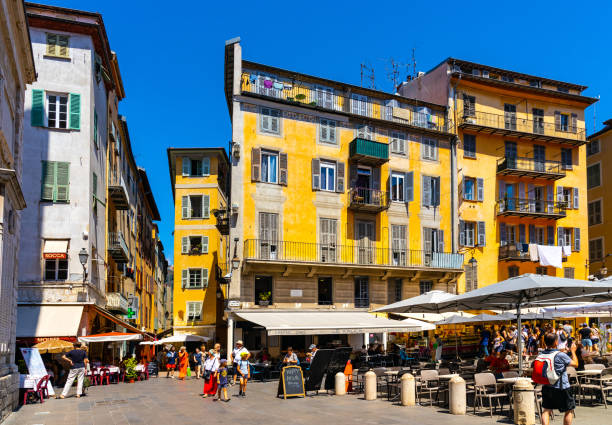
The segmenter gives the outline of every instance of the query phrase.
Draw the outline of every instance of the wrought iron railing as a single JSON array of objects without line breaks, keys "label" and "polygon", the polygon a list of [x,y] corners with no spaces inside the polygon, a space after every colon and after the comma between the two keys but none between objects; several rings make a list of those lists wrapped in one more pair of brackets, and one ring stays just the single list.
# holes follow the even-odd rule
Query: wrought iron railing
[{"label": "wrought iron railing", "polygon": [[242,91],[298,104],[322,108],[340,112],[351,113],[357,115],[439,131],[447,132],[449,127],[443,112],[435,111],[427,107],[416,107],[407,103],[411,100],[406,98],[406,103],[401,102],[397,99],[378,99],[363,95],[356,95],[349,96],[331,90],[321,89],[300,81],[284,82],[273,77],[258,75],[246,71],[242,76]]},{"label": "wrought iron railing", "polygon": [[529,260],[529,253],[522,250],[522,243],[520,249],[517,244],[508,244],[510,245],[500,246],[499,248],[499,252],[498,256],[499,260]]},{"label": "wrought iron railing", "polygon": [[287,262],[318,263],[348,265],[382,266],[404,268],[428,268],[461,270],[463,266],[463,254],[426,251],[422,250],[383,248],[377,247],[375,243],[358,243],[342,245],[285,241],[278,241],[254,239],[245,240],[244,249],[244,260],[265,260]]},{"label": "wrought iron railing", "polygon": [[458,126],[467,125],[465,126],[474,125],[503,130],[514,131],[558,138],[577,140],[585,140],[585,127],[572,126],[570,122],[567,125],[549,122],[545,122],[543,118],[530,119],[518,117],[516,114],[496,114],[477,111],[472,115],[465,114],[464,111],[460,111],[458,117]]},{"label": "wrought iron railing", "polygon": [[356,298],[358,297],[354,298],[354,304],[355,308],[367,308],[370,306],[370,302],[369,298]]},{"label": "wrought iron railing", "polygon": [[518,198],[505,198],[498,201],[496,207],[497,214],[511,213],[522,214],[538,214],[543,216],[547,215],[556,216],[566,216],[567,203],[563,202],[530,199]]},{"label": "wrought iron railing", "polygon": [[108,232],[108,250],[115,250],[120,249],[124,251],[129,256],[129,250],[127,245],[124,239],[122,232]]},{"label": "wrought iron railing", "polygon": [[362,188],[350,188],[349,193],[350,205],[354,207],[368,207],[384,209],[389,207],[390,200],[388,192],[374,189]]},{"label": "wrought iron railing", "polygon": [[550,160],[537,160],[533,158],[519,157],[504,157],[497,160],[497,172],[509,171],[512,170],[539,173],[545,173],[565,175],[565,171],[561,162]]}]

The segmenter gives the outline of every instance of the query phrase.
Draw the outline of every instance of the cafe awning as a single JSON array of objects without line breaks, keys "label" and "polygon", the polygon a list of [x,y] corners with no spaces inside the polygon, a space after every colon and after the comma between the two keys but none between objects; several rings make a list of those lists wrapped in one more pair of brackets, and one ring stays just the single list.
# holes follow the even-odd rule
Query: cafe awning
[{"label": "cafe awning", "polygon": [[67,259],[68,244],[68,240],[45,240],[44,243],[43,254],[44,258],[49,259],[59,258],[63,259]]},{"label": "cafe awning", "polygon": [[307,312],[303,311],[289,312],[240,312],[236,313],[238,317],[266,328],[268,335],[312,335],[335,334],[349,334],[395,332],[418,332],[435,329],[434,325],[416,320],[400,321],[382,318],[366,312]]},{"label": "cafe awning", "polygon": [[77,337],[84,307],[81,305],[19,305],[17,309],[17,338],[44,337]]}]

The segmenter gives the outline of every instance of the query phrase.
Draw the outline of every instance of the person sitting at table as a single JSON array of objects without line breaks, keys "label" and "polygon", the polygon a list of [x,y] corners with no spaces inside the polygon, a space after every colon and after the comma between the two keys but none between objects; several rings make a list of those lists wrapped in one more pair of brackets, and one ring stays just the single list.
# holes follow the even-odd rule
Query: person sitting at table
[{"label": "person sitting at table", "polygon": [[268,352],[266,347],[263,347],[257,355],[256,357],[256,361],[260,363],[265,363],[270,361],[270,355]]},{"label": "person sitting at table", "polygon": [[489,368],[494,374],[497,379],[504,377],[502,373],[510,370],[510,366],[508,361],[506,358],[508,353],[506,349],[500,353],[498,355],[491,363]]},{"label": "person sitting at table", "polygon": [[284,365],[297,365],[298,363],[298,359],[297,355],[293,352],[293,348],[292,347],[288,347],[287,349],[287,353],[284,357],[283,362]]}]

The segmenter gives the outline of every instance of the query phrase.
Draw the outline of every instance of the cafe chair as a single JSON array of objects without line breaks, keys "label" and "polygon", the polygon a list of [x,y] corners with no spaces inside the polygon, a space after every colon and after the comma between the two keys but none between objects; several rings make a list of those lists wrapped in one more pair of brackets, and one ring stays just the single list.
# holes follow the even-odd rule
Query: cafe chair
[{"label": "cafe chair", "polygon": [[[497,413],[498,406],[503,411],[504,400],[508,395],[498,389],[498,384],[493,373],[484,372],[486,373],[478,373],[474,375],[475,382],[474,386],[476,390],[474,408],[474,415],[476,412],[477,404],[482,410],[484,407],[483,400],[487,399],[491,418],[492,418],[494,408]],[[496,400],[496,407],[493,406],[493,400]]]},{"label": "cafe chair", "polygon": [[597,377],[591,377],[589,381],[581,384],[581,391],[584,393],[589,393],[591,396],[591,403],[593,403],[595,397],[601,398],[606,409],[607,409],[607,398],[609,394],[612,394],[612,368],[606,368],[608,369],[603,369],[601,375]]},{"label": "cafe chair", "polygon": [[110,371],[108,368],[104,367],[99,369],[100,376],[99,374],[100,385],[104,385],[104,381],[106,380],[106,385],[110,385]]},{"label": "cafe chair", "polygon": [[265,379],[264,372],[264,368],[256,365],[252,364],[249,363],[250,375],[252,380],[254,380],[258,378],[261,382],[264,382],[264,377]]},{"label": "cafe chair", "polygon": [[86,374],[86,375],[90,380],[91,385],[93,386],[98,385],[98,383],[99,375],[95,373],[99,371],[98,370],[96,367],[92,366]]},{"label": "cafe chair", "polygon": [[517,378],[519,377],[519,373],[515,371],[504,371],[506,372],[502,372],[502,374],[503,378]]},{"label": "cafe chair", "polygon": [[28,400],[28,395],[32,394],[35,398],[37,397],[42,404],[44,402],[45,394],[48,399],[47,384],[50,378],[50,375],[46,375],[40,379],[37,384],[35,389],[26,389],[24,393],[23,404],[26,405]]},{"label": "cafe chair", "polygon": [[397,399],[401,396],[401,378],[404,374],[412,372],[409,369],[404,369],[399,371],[396,377],[393,381],[389,380],[387,383],[387,395],[388,401],[393,401]]},{"label": "cafe chair", "polygon": [[[581,386],[581,382],[575,368],[571,366],[566,367],[566,372],[568,376],[568,380],[571,387],[575,396],[576,401],[580,406],[580,398],[582,394]],[[540,390],[541,392],[541,387]]]},{"label": "cafe chair", "polygon": [[440,384],[439,386],[439,375],[437,370],[421,370],[420,377],[420,381],[418,384],[417,396],[419,397],[419,403],[422,395],[427,394],[430,402],[430,406],[433,406],[434,394],[435,393],[437,403],[439,399]]},{"label": "cafe chair", "polygon": [[605,365],[601,364],[584,364],[584,370],[603,370],[605,369]]}]

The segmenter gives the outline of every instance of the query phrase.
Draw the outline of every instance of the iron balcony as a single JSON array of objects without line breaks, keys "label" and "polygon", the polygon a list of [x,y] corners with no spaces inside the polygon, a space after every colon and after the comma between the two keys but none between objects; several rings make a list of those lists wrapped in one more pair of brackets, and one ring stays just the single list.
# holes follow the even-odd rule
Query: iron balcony
[{"label": "iron balcony", "polygon": [[349,159],[352,161],[356,161],[363,164],[378,166],[389,161],[389,145],[387,144],[374,141],[357,137],[350,142],[349,147]]},{"label": "iron balcony", "polygon": [[375,213],[388,209],[390,204],[390,198],[388,192],[374,189],[360,188],[349,188],[349,198],[350,202],[348,208],[354,211],[370,212]]},{"label": "iron balcony", "polygon": [[129,210],[129,202],[128,193],[122,176],[118,177],[112,178],[108,188],[110,197],[114,204],[117,210]]},{"label": "iron balcony", "polygon": [[518,198],[505,198],[497,202],[496,207],[496,214],[499,216],[513,216],[537,218],[542,218],[559,219],[565,217],[567,205],[563,202],[550,201]]},{"label": "iron balcony", "polygon": [[544,122],[543,118],[535,120],[517,117],[516,115],[508,114],[501,115],[476,111],[474,115],[467,115],[461,110],[458,117],[458,127],[470,130],[477,132],[528,139],[539,142],[550,142],[567,144],[578,146],[586,143],[585,134],[585,129],[568,125],[562,126],[554,123]]},{"label": "iron balcony", "polygon": [[129,250],[127,245],[124,239],[122,232],[109,232],[108,237],[108,246],[107,248],[110,255],[116,263],[128,263],[129,259]]},{"label": "iron balcony", "polygon": [[497,160],[497,174],[521,177],[540,178],[550,180],[557,180],[563,178],[566,174],[565,168],[569,166],[563,166],[561,162],[548,160],[540,161],[533,158],[517,157],[504,157]]},{"label": "iron balcony", "polygon": [[379,248],[374,243],[368,244],[362,244],[358,243],[342,245],[301,242],[249,239],[244,242],[244,261],[251,262],[297,263],[312,265],[329,265],[415,269],[424,269],[462,271],[464,254],[437,252],[407,249]]}]

